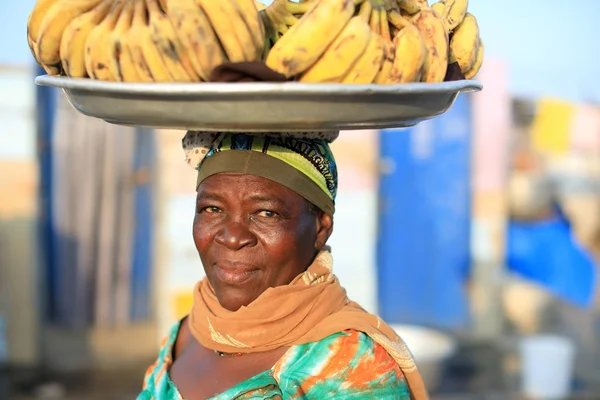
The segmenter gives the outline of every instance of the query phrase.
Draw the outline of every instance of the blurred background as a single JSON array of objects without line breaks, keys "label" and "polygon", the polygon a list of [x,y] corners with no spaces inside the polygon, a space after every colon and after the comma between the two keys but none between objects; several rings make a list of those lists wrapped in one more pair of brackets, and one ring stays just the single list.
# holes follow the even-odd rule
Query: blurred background
[{"label": "blurred background", "polygon": [[[410,129],[343,132],[333,146],[340,168],[340,185],[332,244],[336,272],[352,298],[393,325],[411,347],[435,399],[514,399],[540,384],[548,397],[600,399],[600,302],[596,277],[600,260],[600,78],[600,56],[592,50],[600,37],[600,3],[595,0],[580,0],[575,7],[564,7],[564,2],[539,0],[491,2],[471,0],[468,10],[478,17],[487,57],[477,79],[484,83],[483,92],[460,96],[448,114]],[[139,393],[145,368],[154,360],[160,339],[173,323],[190,309],[192,287],[204,274],[190,235],[194,208],[195,172],[186,165],[180,145],[184,132],[117,127],[76,113],[57,90],[33,86],[33,77],[43,73],[35,67],[25,39],[26,20],[34,0],[13,1],[0,18],[0,334],[0,399],[131,399]]]}]

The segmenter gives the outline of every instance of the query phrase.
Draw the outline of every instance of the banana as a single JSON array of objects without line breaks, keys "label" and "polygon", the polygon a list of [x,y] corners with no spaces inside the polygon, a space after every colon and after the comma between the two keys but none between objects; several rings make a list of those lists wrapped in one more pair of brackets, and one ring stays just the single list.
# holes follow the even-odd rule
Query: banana
[{"label": "banana", "polygon": [[146,4],[148,11],[148,29],[150,33],[150,39],[154,44],[152,51],[156,49],[170,75],[175,82],[198,82],[200,78],[195,69],[189,55],[185,50],[178,38],[174,27],[168,18],[161,9],[157,0],[146,0]]},{"label": "banana", "polygon": [[27,27],[27,38],[30,49],[35,58],[37,59],[37,56],[35,52],[35,49],[39,34],[41,24],[48,11],[53,5],[59,1],[65,1],[63,0],[37,0],[35,4],[33,9],[28,18]]},{"label": "banana", "polygon": [[167,0],[167,14],[173,26],[177,28],[176,32],[184,52],[187,53],[196,72],[204,81],[208,81],[214,68],[224,63],[227,59],[211,24],[206,15],[197,4],[195,0]]},{"label": "banana", "polygon": [[[108,52],[111,62],[109,68],[111,81],[125,81],[125,77],[121,69],[120,59],[125,53],[125,57],[129,56],[123,47],[121,40],[129,30],[131,28],[135,6],[135,0],[127,0],[127,2],[124,6],[113,30],[107,39],[108,45]],[[128,75],[127,79],[131,79]]]},{"label": "banana", "polygon": [[254,61],[255,53],[255,43],[243,19],[239,13],[237,6],[229,0],[221,0],[217,1],[211,0],[197,0],[199,4],[208,17],[230,62],[237,62]]},{"label": "banana", "polygon": [[442,21],[431,8],[424,8],[414,17],[413,22],[420,31],[424,40],[428,52],[423,68],[423,75],[421,79],[423,82],[434,83],[442,82],[444,80],[448,66],[449,40],[447,31]]},{"label": "banana", "polygon": [[85,63],[86,47],[85,49],[86,41],[92,29],[104,19],[111,7],[113,0],[105,0],[96,7],[72,20],[70,24],[66,27],[61,40],[60,55],[62,66],[66,74],[71,77],[88,77]]},{"label": "banana", "polygon": [[351,68],[347,75],[342,79],[342,83],[347,84],[368,84],[372,83],[380,70],[384,60],[384,54],[385,40],[380,36],[372,33],[370,39],[363,53]]},{"label": "banana", "polygon": [[464,74],[466,79],[472,79],[476,76],[480,69],[483,63],[484,55],[484,45],[482,41],[480,40],[479,42],[476,60],[470,70],[465,73]]},{"label": "banana", "polygon": [[[380,7],[374,7],[370,15],[369,23],[371,31],[376,34],[380,35],[381,33],[381,18]],[[367,0],[365,1],[369,1],[371,0]]]},{"label": "banana", "polygon": [[468,4],[468,0],[443,0],[445,4],[445,9],[443,14],[440,14],[445,24],[450,31],[454,30],[461,23],[465,17],[467,13]]},{"label": "banana", "polygon": [[479,27],[476,19],[472,14],[467,13],[462,22],[453,33],[450,42],[450,63],[458,62],[462,72],[464,73],[472,68],[477,57],[479,42]]},{"label": "banana", "polygon": [[115,0],[105,18],[91,30],[85,42],[85,66],[88,76],[94,79],[109,81],[112,80],[113,73],[111,72],[113,48],[111,50],[110,35],[118,20],[124,5],[127,0]]},{"label": "banana", "polygon": [[390,28],[387,16],[387,11],[383,8],[379,9],[380,15],[380,29],[379,29],[381,37],[386,41],[391,41],[392,39]]},{"label": "banana", "polygon": [[287,33],[278,40],[270,51],[266,59],[266,65],[273,70],[280,73],[289,78],[300,74],[307,70],[318,60],[347,25],[353,16],[355,9],[353,0],[319,0],[304,14],[298,23],[291,27]]},{"label": "banana", "polygon": [[370,40],[372,33],[368,24],[366,24],[362,18],[357,16],[350,19],[342,31],[326,50],[322,56],[299,78],[300,82],[339,83],[349,71],[352,66],[361,56],[365,50]]},{"label": "banana", "polygon": [[379,84],[386,84],[390,75],[393,66],[395,54],[395,48],[392,42],[384,42],[384,57],[379,71],[374,79],[374,83]]},{"label": "banana", "polygon": [[431,5],[430,8],[435,11],[435,12],[438,16],[439,17],[443,19],[446,7],[445,3],[442,0]]},{"label": "banana", "polygon": [[406,20],[404,26],[399,27],[400,31],[394,38],[395,54],[393,65],[388,78],[387,83],[393,84],[396,83],[407,83],[419,81],[427,55],[427,49],[422,35],[418,28]]},{"label": "banana", "polygon": [[255,5],[257,9],[257,10],[261,11],[266,9],[268,7],[265,4],[259,1],[255,0]]},{"label": "banana", "polygon": [[253,38],[256,50],[255,59],[251,61],[258,61],[262,56],[265,43],[265,29],[254,0],[232,0],[232,2],[236,4],[242,17],[245,22],[247,27]]},{"label": "banana", "polygon": [[45,68],[51,69],[56,68],[60,65],[60,48],[63,33],[65,29],[73,19],[97,6],[103,0],[72,0],[68,1],[59,1],[54,3],[46,12],[40,25],[37,40],[34,46],[34,51],[37,56],[38,62]]},{"label": "banana", "polygon": [[148,16],[146,4],[144,0],[136,0],[131,28],[121,40],[123,52],[119,61],[121,70],[124,80],[131,81],[134,79],[139,82],[170,82],[173,80],[162,59],[152,39],[148,24]]}]

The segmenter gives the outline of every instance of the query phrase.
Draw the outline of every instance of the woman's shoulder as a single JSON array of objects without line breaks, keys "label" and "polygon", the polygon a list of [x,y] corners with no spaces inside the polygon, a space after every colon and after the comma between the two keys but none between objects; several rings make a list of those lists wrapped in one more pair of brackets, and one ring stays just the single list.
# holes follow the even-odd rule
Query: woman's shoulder
[{"label": "woman's shoulder", "polygon": [[336,395],[357,396],[364,395],[368,398],[388,399],[409,399],[409,391],[404,376],[397,363],[385,349],[364,333],[356,330],[347,330],[327,337],[319,341],[295,346],[289,349],[273,368],[273,375],[280,384],[281,388],[289,392],[285,398],[325,398],[330,392],[335,391]]}]

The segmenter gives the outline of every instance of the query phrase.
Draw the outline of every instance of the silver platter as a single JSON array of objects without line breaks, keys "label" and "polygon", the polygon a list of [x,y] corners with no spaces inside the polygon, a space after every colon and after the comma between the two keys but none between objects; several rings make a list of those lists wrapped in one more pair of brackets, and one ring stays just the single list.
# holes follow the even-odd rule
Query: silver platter
[{"label": "silver platter", "polygon": [[35,84],[55,87],[63,89],[70,103],[83,114],[121,125],[187,130],[261,132],[276,131],[299,131],[377,129],[407,127],[445,113],[452,105],[459,93],[482,90],[481,82],[467,80],[447,82],[437,84],[421,83],[390,85],[303,84],[295,82],[276,83],[264,82],[240,83],[131,83],[107,82],[85,79],[49,76],[36,77]]}]

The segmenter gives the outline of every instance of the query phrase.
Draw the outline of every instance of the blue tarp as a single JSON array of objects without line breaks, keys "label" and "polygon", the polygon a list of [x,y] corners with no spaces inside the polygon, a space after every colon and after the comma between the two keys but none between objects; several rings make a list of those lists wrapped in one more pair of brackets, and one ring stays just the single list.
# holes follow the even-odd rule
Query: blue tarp
[{"label": "blue tarp", "polygon": [[596,278],[596,268],[592,258],[577,242],[571,231],[569,222],[558,209],[556,216],[547,220],[535,222],[521,222],[511,221],[508,228],[507,261],[510,270],[523,277],[539,284],[561,299],[583,308],[591,306],[593,301]]}]

